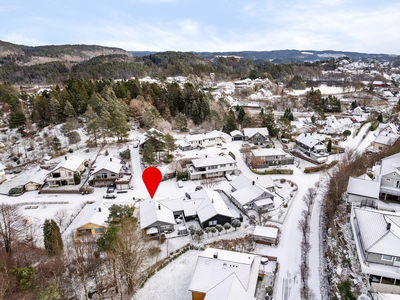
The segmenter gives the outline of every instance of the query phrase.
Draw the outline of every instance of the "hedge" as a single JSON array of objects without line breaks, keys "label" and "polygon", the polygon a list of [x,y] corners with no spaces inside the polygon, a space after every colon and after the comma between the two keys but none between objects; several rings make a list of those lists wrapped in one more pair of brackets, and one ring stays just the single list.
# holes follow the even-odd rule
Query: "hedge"
[{"label": "hedge", "polygon": [[336,165],[339,162],[336,160],[328,164],[323,164],[318,166],[305,168],[304,171],[304,173],[311,173],[318,172],[322,170],[328,169]]},{"label": "hedge", "polygon": [[228,154],[235,160],[236,160],[236,158],[234,154],[230,151]]},{"label": "hedge", "polygon": [[379,121],[377,120],[373,122],[370,128],[370,131],[375,131],[379,125]]},{"label": "hedge", "polygon": [[293,174],[293,170],[289,169],[278,169],[266,170],[262,172],[254,170],[254,169],[250,167],[250,170],[254,173],[260,175],[265,175],[280,174],[284,174],[291,175]]}]

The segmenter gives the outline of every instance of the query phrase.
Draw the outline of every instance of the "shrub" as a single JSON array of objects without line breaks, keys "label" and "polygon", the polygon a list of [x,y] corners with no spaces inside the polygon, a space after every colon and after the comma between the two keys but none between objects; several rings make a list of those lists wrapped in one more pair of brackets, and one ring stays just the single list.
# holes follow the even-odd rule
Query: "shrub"
[{"label": "shrub", "polygon": [[379,125],[379,121],[377,120],[373,122],[370,128],[370,131],[375,131],[376,129]]},{"label": "shrub", "polygon": [[228,154],[235,160],[236,160],[236,158],[234,154],[230,151]]},{"label": "shrub", "polygon": [[177,178],[177,180],[188,179],[188,171],[183,171],[181,172],[177,172],[176,176]]},{"label": "shrub", "polygon": [[293,174],[293,170],[289,169],[278,169],[266,170],[262,172],[254,170],[254,169],[250,167],[250,170],[254,173],[260,175],[265,175],[278,174],[282,174],[291,175]]},{"label": "shrub", "polygon": [[69,153],[73,153],[73,149],[71,147],[68,151]]},{"label": "shrub", "polygon": [[76,185],[80,184],[81,182],[81,176],[80,174],[76,172],[75,174],[74,172],[74,181]]},{"label": "shrub", "polygon": [[125,160],[130,159],[131,157],[131,153],[128,147],[127,149],[121,152],[120,153],[120,157]]},{"label": "shrub", "polygon": [[81,139],[80,135],[77,131],[73,131],[69,134],[68,139],[70,144],[75,144],[81,141]]},{"label": "shrub", "polygon": [[345,135],[346,137],[351,135],[351,131],[349,130],[345,130],[343,133],[344,137]]},{"label": "shrub", "polygon": [[23,185],[19,185],[21,186],[14,187],[9,190],[8,194],[9,196],[16,195],[20,195],[24,193],[25,191],[25,186]]}]

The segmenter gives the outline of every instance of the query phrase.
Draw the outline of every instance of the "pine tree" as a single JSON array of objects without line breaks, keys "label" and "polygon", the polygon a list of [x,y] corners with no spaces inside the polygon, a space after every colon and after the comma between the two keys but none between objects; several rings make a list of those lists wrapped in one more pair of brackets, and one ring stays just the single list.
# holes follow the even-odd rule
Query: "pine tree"
[{"label": "pine tree", "polygon": [[330,138],[327,145],[327,151],[330,153],[332,150],[332,141]]},{"label": "pine tree", "polygon": [[177,128],[181,131],[187,131],[187,124],[188,122],[186,116],[182,113],[178,113],[175,118],[175,124]]},{"label": "pine tree", "polygon": [[63,243],[60,230],[56,222],[52,219],[46,219],[43,226],[44,246],[48,253],[52,255],[56,254],[63,250]]},{"label": "pine tree", "polygon": [[145,162],[149,164],[153,164],[155,161],[155,155],[154,148],[152,144],[148,142],[146,142],[146,143],[143,150],[143,156],[142,160]]},{"label": "pine tree", "polygon": [[238,121],[241,125],[243,121],[243,120],[246,115],[246,114],[242,106],[239,108],[238,117]]},{"label": "pine tree", "polygon": [[67,101],[64,108],[64,112],[63,112],[66,118],[72,118],[76,117],[76,113],[73,107],[69,101]]}]

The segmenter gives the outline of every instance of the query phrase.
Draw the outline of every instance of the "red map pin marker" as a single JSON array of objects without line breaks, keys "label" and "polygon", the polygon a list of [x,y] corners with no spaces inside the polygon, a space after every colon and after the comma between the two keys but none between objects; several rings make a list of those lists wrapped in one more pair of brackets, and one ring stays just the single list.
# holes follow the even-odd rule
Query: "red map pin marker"
[{"label": "red map pin marker", "polygon": [[151,198],[153,199],[155,193],[161,181],[162,177],[162,175],[158,168],[153,167],[149,167],[144,170],[144,171],[142,175],[142,179],[149,193]]}]

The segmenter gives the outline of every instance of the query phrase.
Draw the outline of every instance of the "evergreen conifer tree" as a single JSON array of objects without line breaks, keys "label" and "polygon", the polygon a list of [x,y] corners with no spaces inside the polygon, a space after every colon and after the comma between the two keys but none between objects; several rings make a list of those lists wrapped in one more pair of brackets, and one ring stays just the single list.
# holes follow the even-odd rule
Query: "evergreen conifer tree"
[{"label": "evergreen conifer tree", "polygon": [[49,254],[53,255],[63,250],[63,243],[61,235],[60,229],[57,224],[53,219],[46,219],[43,226],[44,245]]}]

